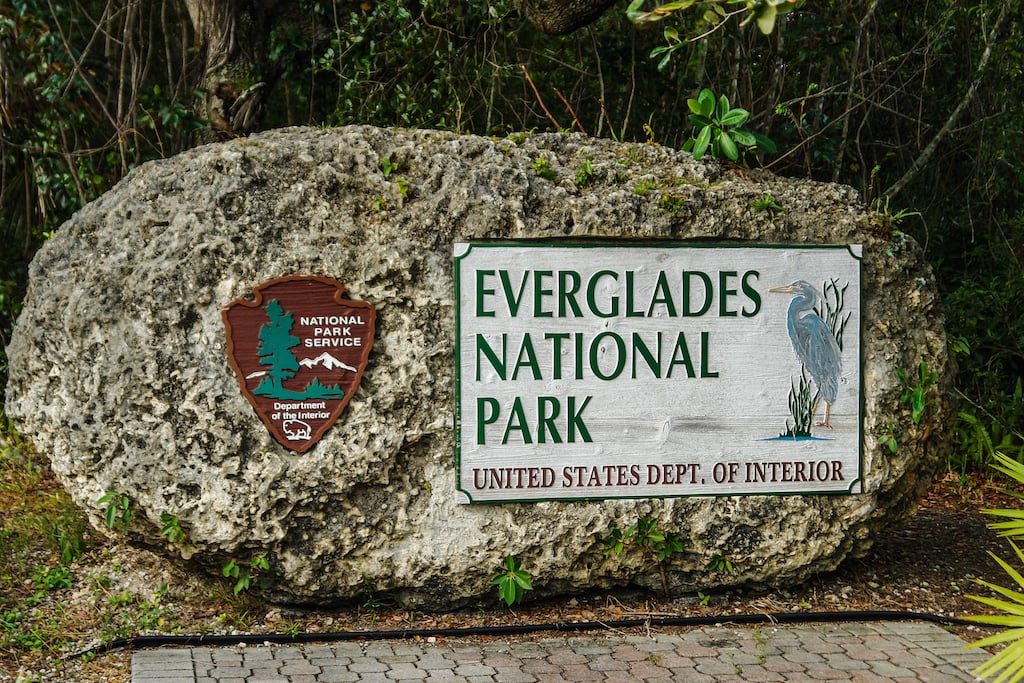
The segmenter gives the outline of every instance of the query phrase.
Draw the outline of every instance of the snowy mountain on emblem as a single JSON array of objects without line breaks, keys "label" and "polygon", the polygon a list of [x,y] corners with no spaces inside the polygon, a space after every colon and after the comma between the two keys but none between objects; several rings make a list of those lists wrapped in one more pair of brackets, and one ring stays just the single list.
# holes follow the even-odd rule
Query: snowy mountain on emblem
[{"label": "snowy mountain on emblem", "polygon": [[326,370],[332,370],[339,368],[352,372],[359,372],[356,368],[348,365],[342,362],[333,356],[329,352],[325,352],[314,358],[308,358],[300,360],[299,364],[305,367],[310,368],[321,364]]}]

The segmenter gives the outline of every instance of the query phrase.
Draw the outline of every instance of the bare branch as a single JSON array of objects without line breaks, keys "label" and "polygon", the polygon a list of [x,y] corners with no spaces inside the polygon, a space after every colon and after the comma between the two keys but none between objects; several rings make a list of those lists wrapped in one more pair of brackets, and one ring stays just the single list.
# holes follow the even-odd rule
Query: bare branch
[{"label": "bare branch", "polygon": [[961,115],[974,98],[984,75],[992,53],[992,45],[996,42],[1000,28],[1007,13],[1009,2],[1003,1],[1000,11],[986,39],[986,46],[975,70],[974,78],[963,97],[950,115],[946,122],[913,162],[903,176],[885,191],[884,195],[891,197],[899,194],[916,175],[930,160],[938,148],[943,139],[954,129]]}]

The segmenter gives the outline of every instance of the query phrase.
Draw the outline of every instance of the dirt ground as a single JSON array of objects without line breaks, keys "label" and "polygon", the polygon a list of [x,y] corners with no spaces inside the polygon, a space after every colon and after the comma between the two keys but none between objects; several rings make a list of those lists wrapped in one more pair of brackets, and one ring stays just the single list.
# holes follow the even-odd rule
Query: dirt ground
[{"label": "dirt ground", "polygon": [[[950,474],[930,487],[915,515],[904,525],[881,532],[869,554],[794,589],[769,593],[734,592],[712,596],[706,605],[696,598],[666,600],[648,593],[628,591],[549,601],[529,600],[513,609],[493,606],[446,614],[418,613],[373,601],[345,610],[303,612],[263,605],[251,599],[234,597],[229,587],[181,571],[148,552],[117,545],[94,547],[77,564],[73,587],[55,591],[35,609],[48,611],[66,633],[59,648],[15,649],[0,652],[0,681],[23,683],[35,681],[128,682],[131,656],[126,650],[70,660],[63,655],[92,647],[117,635],[132,632],[184,634],[223,633],[307,633],[352,630],[436,629],[505,624],[586,622],[683,616],[716,616],[726,623],[733,614],[868,610],[909,611],[956,617],[984,612],[984,607],[966,597],[971,593],[988,593],[973,580],[982,579],[1005,585],[1010,581],[988,552],[1010,559],[1010,546],[987,527],[994,519],[979,512],[986,507],[1021,507],[1021,502],[1000,491],[997,484],[978,476],[963,478]],[[952,626],[952,630],[969,641],[994,631],[976,626]]]}]

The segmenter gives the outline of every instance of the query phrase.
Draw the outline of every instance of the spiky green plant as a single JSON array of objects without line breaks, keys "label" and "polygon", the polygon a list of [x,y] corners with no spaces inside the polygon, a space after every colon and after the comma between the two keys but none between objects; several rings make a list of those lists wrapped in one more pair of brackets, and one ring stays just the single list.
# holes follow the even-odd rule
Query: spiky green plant
[{"label": "spiky green plant", "polygon": [[[987,661],[972,672],[976,675],[987,680],[992,676],[995,683],[1006,681],[1019,681],[1024,679],[1024,592],[985,581],[976,578],[977,583],[993,591],[1005,599],[984,596],[968,595],[971,599],[1000,611],[1005,614],[969,616],[970,620],[990,624],[1005,626],[1007,630],[971,643],[968,647],[986,647],[1007,644],[1005,648],[995,654]],[[1024,511],[1013,509],[985,509],[984,513],[1007,518],[1007,521],[991,524],[990,528],[999,530],[1001,536],[1007,537],[1020,565],[1024,567],[1024,552],[1013,540],[1024,538]],[[1024,484],[1024,465],[1001,453],[996,453],[993,468],[1010,477],[1019,483]],[[1008,563],[993,553],[989,553],[1019,588],[1024,590],[1024,576]],[[1011,492],[1015,497],[1024,499],[1019,493]]]}]

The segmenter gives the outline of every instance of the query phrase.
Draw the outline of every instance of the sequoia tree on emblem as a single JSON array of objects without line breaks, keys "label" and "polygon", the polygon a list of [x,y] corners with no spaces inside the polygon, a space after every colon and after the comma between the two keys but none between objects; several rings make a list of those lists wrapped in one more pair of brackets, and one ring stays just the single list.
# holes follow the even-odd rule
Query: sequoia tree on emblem
[{"label": "sequoia tree on emblem", "polygon": [[311,276],[291,276],[268,281],[254,287],[254,297],[235,299],[222,309],[228,344],[228,359],[237,377],[242,392],[276,440],[290,450],[301,453],[310,449],[338,419],[357,389],[367,365],[375,330],[375,310],[371,303],[344,299],[345,287],[333,279]]}]

